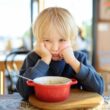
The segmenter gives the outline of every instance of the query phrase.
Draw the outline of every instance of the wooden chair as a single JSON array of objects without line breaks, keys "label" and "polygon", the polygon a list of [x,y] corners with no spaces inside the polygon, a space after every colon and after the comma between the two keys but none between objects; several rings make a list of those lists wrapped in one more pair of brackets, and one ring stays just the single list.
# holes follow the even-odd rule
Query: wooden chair
[{"label": "wooden chair", "polygon": [[4,95],[5,93],[5,81],[4,74],[1,70],[0,73],[0,95]]},{"label": "wooden chair", "polygon": [[[15,50],[17,51],[13,51],[9,53],[6,57],[4,64],[5,64],[6,75],[5,78],[6,76],[7,87],[6,87],[9,94],[11,93],[12,94],[14,92],[16,92],[16,87],[17,75],[15,74],[19,73],[19,69],[21,68],[23,61],[23,60],[18,63],[15,58],[16,57],[20,55],[25,55],[26,58],[26,54],[30,51],[26,50]],[[8,59],[10,58],[10,64],[8,60]]]}]

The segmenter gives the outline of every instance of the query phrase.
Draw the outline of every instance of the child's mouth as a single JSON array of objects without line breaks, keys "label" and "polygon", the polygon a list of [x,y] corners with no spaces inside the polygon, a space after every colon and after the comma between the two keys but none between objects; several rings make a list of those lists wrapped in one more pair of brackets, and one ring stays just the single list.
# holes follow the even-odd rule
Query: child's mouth
[{"label": "child's mouth", "polygon": [[58,61],[56,60],[61,60],[61,56],[60,58],[59,54],[53,54],[52,56],[52,60]]}]

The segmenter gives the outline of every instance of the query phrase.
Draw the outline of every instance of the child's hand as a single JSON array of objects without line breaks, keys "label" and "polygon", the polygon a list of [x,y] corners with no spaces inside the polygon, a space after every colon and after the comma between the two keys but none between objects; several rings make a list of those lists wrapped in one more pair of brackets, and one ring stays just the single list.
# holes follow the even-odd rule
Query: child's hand
[{"label": "child's hand", "polygon": [[75,58],[74,55],[72,47],[70,43],[65,43],[61,49],[60,52],[61,57],[63,57],[67,64],[68,63],[72,60],[71,59]]},{"label": "child's hand", "polygon": [[69,64],[75,71],[77,74],[80,70],[80,62],[75,58],[72,47],[70,44],[71,43],[66,43],[63,47],[60,52],[60,55],[64,58],[65,62]]},{"label": "child's hand", "polygon": [[34,51],[40,56],[42,60],[48,64],[50,63],[52,56],[51,54],[45,46],[43,42],[39,42],[41,43],[37,43],[37,45],[35,47]]}]

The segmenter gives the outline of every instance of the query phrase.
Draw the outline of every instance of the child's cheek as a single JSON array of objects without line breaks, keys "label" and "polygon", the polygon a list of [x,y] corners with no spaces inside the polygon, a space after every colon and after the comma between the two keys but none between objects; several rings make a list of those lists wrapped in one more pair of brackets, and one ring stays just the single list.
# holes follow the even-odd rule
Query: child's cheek
[{"label": "child's cheek", "polygon": [[46,48],[48,48],[48,46],[46,42],[44,42],[45,49]]},{"label": "child's cheek", "polygon": [[46,49],[50,50],[50,45],[48,43],[44,42],[44,45]]},{"label": "child's cheek", "polygon": [[67,43],[63,43],[60,47],[60,49],[59,52],[60,52],[64,49],[70,46],[70,43],[66,42]]},{"label": "child's cheek", "polygon": [[48,48],[48,46],[44,41],[44,47],[47,48]]}]

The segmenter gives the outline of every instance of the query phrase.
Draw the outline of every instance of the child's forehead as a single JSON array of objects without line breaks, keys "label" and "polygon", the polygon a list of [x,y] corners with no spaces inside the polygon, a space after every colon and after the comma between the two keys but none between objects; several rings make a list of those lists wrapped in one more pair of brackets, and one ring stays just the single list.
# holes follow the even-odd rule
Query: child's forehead
[{"label": "child's forehead", "polygon": [[50,32],[45,34],[42,36],[42,39],[54,39],[52,38],[58,39],[60,39],[67,38],[62,35],[58,33],[54,32],[52,32],[54,33]]},{"label": "child's forehead", "polygon": [[55,27],[53,26],[49,26],[48,28],[44,28],[44,32],[43,36],[51,37],[53,35],[58,34],[58,33]]},{"label": "child's forehead", "polygon": [[66,37],[64,30],[60,28],[62,27],[59,27],[55,26],[52,22],[51,24],[49,24],[48,28],[44,28],[44,32],[43,36],[46,37],[51,38],[52,36],[56,36],[54,37],[59,36],[60,38],[64,38],[65,35]]},{"label": "child's forehead", "polygon": [[54,38],[63,39],[68,39],[70,37],[67,30],[61,25],[53,23],[54,22],[51,22],[47,25],[43,25],[41,29],[41,31],[40,38],[43,39],[41,38],[46,39],[50,39]]}]

